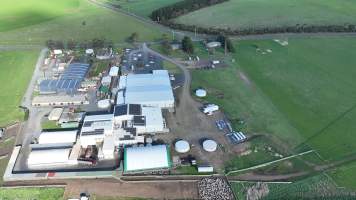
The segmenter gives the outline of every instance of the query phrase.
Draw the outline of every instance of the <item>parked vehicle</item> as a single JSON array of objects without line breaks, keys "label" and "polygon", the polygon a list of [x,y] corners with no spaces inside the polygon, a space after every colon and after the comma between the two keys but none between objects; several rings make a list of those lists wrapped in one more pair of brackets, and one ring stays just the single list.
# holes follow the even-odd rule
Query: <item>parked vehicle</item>
[{"label": "parked vehicle", "polygon": [[204,114],[210,115],[214,112],[219,110],[219,106],[214,104],[208,104],[204,106],[202,110]]}]

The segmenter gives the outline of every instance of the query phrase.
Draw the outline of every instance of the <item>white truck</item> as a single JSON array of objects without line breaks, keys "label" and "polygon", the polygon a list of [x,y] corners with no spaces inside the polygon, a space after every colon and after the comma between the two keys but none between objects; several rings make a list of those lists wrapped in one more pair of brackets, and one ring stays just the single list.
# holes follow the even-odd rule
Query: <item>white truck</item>
[{"label": "white truck", "polygon": [[212,115],[212,113],[219,110],[219,106],[214,104],[208,104],[204,106],[202,110],[204,114],[211,115]]}]

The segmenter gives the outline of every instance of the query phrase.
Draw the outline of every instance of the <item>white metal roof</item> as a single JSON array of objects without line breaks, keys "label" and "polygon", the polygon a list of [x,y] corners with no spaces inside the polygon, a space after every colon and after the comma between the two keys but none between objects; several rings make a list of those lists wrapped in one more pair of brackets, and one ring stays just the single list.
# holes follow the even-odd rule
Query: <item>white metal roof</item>
[{"label": "white metal roof", "polygon": [[170,157],[169,152],[166,145],[154,145],[156,146],[136,147],[125,148],[124,159],[124,170],[127,171],[137,171],[153,169],[166,168],[170,167]]},{"label": "white metal roof", "polygon": [[63,112],[63,108],[54,108],[50,113],[48,117],[49,121],[50,120],[56,121],[59,120],[61,115],[62,115]]},{"label": "white metal roof", "polygon": [[142,115],[145,116],[146,122],[146,126],[150,126],[159,128],[162,127],[163,129],[163,118],[161,109],[158,107],[149,107],[143,106],[142,109]]},{"label": "white metal roof", "polygon": [[110,68],[109,75],[112,76],[118,76],[119,71],[119,67],[115,66],[114,66]]},{"label": "white metal roof", "polygon": [[172,107],[174,104],[174,98],[172,89],[169,77],[167,70],[154,70],[152,74],[130,74],[126,76],[120,76],[119,89],[125,89],[125,98],[124,102],[128,104],[132,103],[132,104],[155,105],[162,107]]},{"label": "white metal roof", "polygon": [[44,166],[60,164],[67,164],[69,160],[69,153],[70,155],[71,148],[67,148],[65,149],[56,149],[36,150],[32,150],[29,155],[27,162],[27,163],[29,167]]},{"label": "white metal roof", "polygon": [[68,143],[72,143],[76,142],[77,133],[76,129],[75,131],[65,131],[47,132],[42,132],[39,137],[38,139],[38,143],[41,144],[49,144]]}]

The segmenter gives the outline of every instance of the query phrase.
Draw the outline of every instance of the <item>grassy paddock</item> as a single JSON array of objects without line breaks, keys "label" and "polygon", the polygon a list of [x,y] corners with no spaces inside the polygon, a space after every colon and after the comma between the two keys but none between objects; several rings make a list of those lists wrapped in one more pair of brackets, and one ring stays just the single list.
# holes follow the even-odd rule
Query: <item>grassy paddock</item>
[{"label": "grassy paddock", "polygon": [[[46,40],[50,39],[57,40],[70,40],[70,39],[82,41],[91,40],[94,38],[103,38],[117,42],[123,42],[129,37],[131,33],[136,32],[139,34],[139,41],[152,41],[161,35],[158,30],[131,17],[91,4],[86,0],[64,0],[68,2],[77,1],[78,5],[75,9],[75,11],[69,12],[62,16],[51,17],[50,20],[44,21],[41,23],[33,24],[29,23],[25,26],[7,31],[0,32],[0,44],[44,44]],[[55,1],[46,1],[42,0],[35,5],[40,7],[42,2],[47,2],[46,5],[50,3],[50,8],[48,12],[54,12],[57,10],[56,6],[59,2]],[[18,4],[10,4],[11,8],[16,9],[20,9]],[[39,14],[46,15],[44,11]],[[14,17],[16,16],[13,12],[13,15],[8,17]],[[30,0],[33,4],[34,0]]]},{"label": "grassy paddock", "polygon": [[[353,120],[356,116],[356,83],[353,79],[356,75],[356,68],[352,67],[356,64],[356,52],[349,49],[356,49],[356,38],[342,38],[324,37],[326,38],[298,39],[289,40],[289,46],[283,46],[271,40],[259,41],[241,41],[238,47],[238,61],[249,78],[271,101],[278,112],[283,114],[289,125],[297,129],[298,135],[304,139],[296,147],[301,149],[306,147],[316,149],[323,159],[328,160],[338,159],[355,152],[356,146],[352,141],[356,138],[352,131],[356,126]],[[267,50],[272,51],[267,54]]]},{"label": "grassy paddock", "polygon": [[24,119],[23,118],[23,111],[17,107],[21,104],[23,94],[24,94],[32,75],[39,52],[33,51],[7,51],[5,52],[0,52],[0,83],[1,87],[0,92],[1,101],[0,112],[0,126],[4,126],[12,122]]},{"label": "grassy paddock", "polygon": [[123,0],[100,0],[106,2],[110,2],[111,4],[119,6],[123,9],[129,12],[145,17],[149,17],[152,12],[158,8],[166,6],[181,1],[179,0],[135,0],[131,1]]},{"label": "grassy paddock", "polygon": [[44,22],[67,14],[75,11],[79,5],[79,0],[65,0],[59,1],[35,0],[28,0],[24,1],[20,0],[2,0],[0,10],[0,32],[27,26],[36,24]]},{"label": "grassy paddock", "polygon": [[311,1],[307,0],[268,0],[231,0],[227,2],[209,7],[193,12],[187,14],[176,19],[176,22],[184,24],[203,26],[203,27],[236,28],[243,29],[253,27],[270,27],[293,26],[297,24],[318,25],[343,25],[346,23],[356,24],[356,2],[348,0],[315,0]]}]

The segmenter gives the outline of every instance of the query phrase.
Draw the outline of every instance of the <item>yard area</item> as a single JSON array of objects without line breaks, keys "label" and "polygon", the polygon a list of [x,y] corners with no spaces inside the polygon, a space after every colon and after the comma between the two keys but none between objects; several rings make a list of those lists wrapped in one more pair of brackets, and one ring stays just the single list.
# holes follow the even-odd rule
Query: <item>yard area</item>
[{"label": "yard area", "polygon": [[225,28],[229,27],[235,29],[245,29],[253,27],[276,27],[301,25],[305,24],[310,25],[343,25],[347,23],[352,24],[356,24],[356,2],[347,0],[315,0],[311,1],[307,0],[272,0],[268,1],[264,0],[230,0],[230,1],[189,13],[174,20],[179,23],[191,25],[196,25],[204,27],[214,27]]},{"label": "yard area", "polygon": [[[32,17],[21,21],[20,25],[8,28],[7,21],[0,22],[0,44],[37,44],[44,45],[46,40],[70,40],[87,41],[96,38],[103,38],[117,42],[124,42],[134,32],[138,32],[140,41],[151,41],[160,36],[159,31],[131,17],[107,9],[101,8],[88,2],[87,0],[66,0],[59,3],[56,1],[37,1],[31,0],[30,5],[36,4],[36,7],[44,7],[49,9],[41,10],[40,8],[37,12],[38,21],[32,18],[36,18],[33,13],[29,13]],[[28,11],[25,6],[23,9],[20,4],[9,3],[6,9],[13,10]],[[16,12],[11,12],[5,16],[11,19],[18,16]],[[57,12],[66,1],[69,6],[62,8],[63,12]],[[50,15],[50,13],[59,13],[56,15]],[[62,16],[58,14],[64,13]],[[0,21],[2,15],[0,13]],[[5,1],[12,2],[7,0]]]},{"label": "yard area", "polygon": [[0,115],[0,127],[16,121],[22,120],[24,114],[22,110],[17,107],[21,104],[21,102],[24,94],[33,72],[39,52],[35,51],[4,51],[0,53],[0,75],[1,95],[0,93],[1,98]]}]

